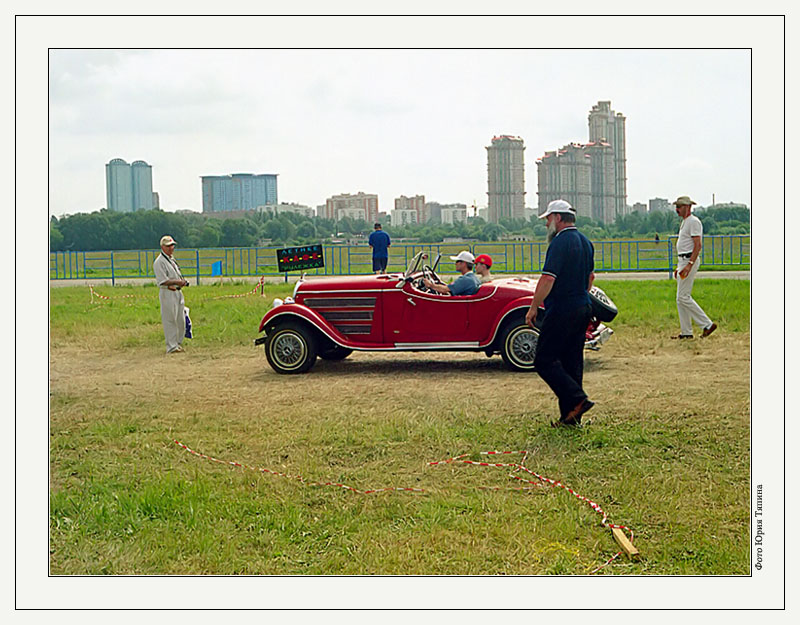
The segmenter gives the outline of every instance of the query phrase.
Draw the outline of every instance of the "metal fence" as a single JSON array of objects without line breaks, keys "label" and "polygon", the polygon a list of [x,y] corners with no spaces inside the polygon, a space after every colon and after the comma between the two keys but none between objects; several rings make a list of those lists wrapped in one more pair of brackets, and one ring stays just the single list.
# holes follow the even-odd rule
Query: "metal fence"
[{"label": "metal fence", "polygon": [[[439,266],[443,273],[449,272],[452,265],[448,257],[468,248],[473,254],[489,254],[493,260],[492,272],[496,274],[534,274],[542,271],[548,243],[540,242],[408,244],[396,243],[391,245],[388,271],[404,271],[411,257],[421,250],[444,256]],[[119,278],[154,278],[153,263],[160,250],[123,250],[119,251],[62,251],[50,253],[50,279],[111,279],[112,283]],[[223,276],[285,276],[278,269],[276,247],[256,248],[213,248],[176,250],[175,257],[185,276],[194,276],[198,280],[212,277],[212,264],[221,261]],[[676,236],[664,241],[639,240],[594,241],[596,272],[672,272],[677,262],[674,246]],[[750,267],[750,235],[705,236],[701,254],[702,267],[720,269]],[[325,267],[305,272],[309,275],[334,275],[367,274],[372,272],[371,248],[364,245],[323,245]]]}]

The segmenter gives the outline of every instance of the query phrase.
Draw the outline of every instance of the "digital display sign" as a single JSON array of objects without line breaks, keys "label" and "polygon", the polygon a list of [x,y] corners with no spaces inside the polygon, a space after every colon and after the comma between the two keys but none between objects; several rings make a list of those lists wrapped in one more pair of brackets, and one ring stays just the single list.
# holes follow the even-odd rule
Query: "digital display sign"
[{"label": "digital display sign", "polygon": [[278,270],[282,272],[319,268],[325,266],[323,250],[321,244],[287,248],[277,250]]}]

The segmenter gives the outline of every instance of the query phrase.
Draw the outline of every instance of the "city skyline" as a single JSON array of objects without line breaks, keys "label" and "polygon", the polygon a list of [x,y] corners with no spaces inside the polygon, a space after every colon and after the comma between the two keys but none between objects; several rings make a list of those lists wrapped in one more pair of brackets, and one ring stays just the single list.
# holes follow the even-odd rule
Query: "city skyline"
[{"label": "city skyline", "polygon": [[[200,176],[245,171],[272,171],[281,176],[281,200],[316,206],[335,194],[364,192],[377,194],[383,207],[402,195],[424,194],[429,201],[487,206],[486,147],[496,135],[520,136],[525,142],[526,207],[536,207],[535,161],[547,151],[586,135],[587,113],[599,100],[609,100],[627,116],[628,204],[689,193],[706,205],[714,192],[719,201],[750,202],[749,54],[741,50],[615,51],[545,50],[380,50],[364,51],[262,50],[240,51],[192,50],[159,51],[59,50],[51,51],[50,90],[50,212],[55,216],[104,208],[103,164],[120,154],[137,154],[151,165],[163,210],[202,210]],[[262,64],[272,67],[268,89],[246,79]],[[414,83],[416,98],[402,86]],[[614,68],[598,78],[599,66]],[[559,84],[569,95],[558,96]],[[236,65],[236,73],[221,70]]]}]

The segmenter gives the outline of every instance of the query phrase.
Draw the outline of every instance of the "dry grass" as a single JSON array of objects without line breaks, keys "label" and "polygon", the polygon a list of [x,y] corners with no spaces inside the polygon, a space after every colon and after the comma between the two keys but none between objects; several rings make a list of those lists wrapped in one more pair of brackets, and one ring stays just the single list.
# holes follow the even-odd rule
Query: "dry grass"
[{"label": "dry grass", "polygon": [[[137,345],[137,332],[152,338],[154,326],[109,327],[101,344],[55,330],[51,362],[51,569],[53,573],[313,573],[317,574],[588,573],[615,553],[615,545],[594,511],[565,492],[548,488],[518,492],[506,469],[455,465],[427,467],[426,462],[489,450],[530,450],[526,466],[599,502],[613,522],[631,526],[644,557],[637,563],[617,560],[602,573],[746,574],[748,570],[749,333],[720,331],[707,341],[671,341],[666,333],[624,332],[624,323],[602,351],[586,353],[586,389],[597,403],[589,426],[578,432],[549,428],[556,401],[537,375],[508,373],[499,357],[457,353],[413,354],[356,353],[341,363],[318,361],[309,375],[278,376],[268,367],[262,349],[236,341],[226,344],[190,342],[186,354],[165,356],[159,344]],[[322,481],[343,482],[361,490],[391,486],[424,488],[429,494],[391,493],[363,496],[331,488],[306,487],[293,480],[215,464],[190,455],[172,443],[174,438],[207,455]]]}]

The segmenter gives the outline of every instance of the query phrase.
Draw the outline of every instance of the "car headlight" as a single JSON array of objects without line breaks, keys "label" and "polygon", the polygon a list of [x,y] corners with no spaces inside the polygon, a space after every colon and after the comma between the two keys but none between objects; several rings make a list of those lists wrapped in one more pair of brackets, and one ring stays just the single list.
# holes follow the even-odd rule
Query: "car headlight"
[{"label": "car headlight", "polygon": [[284,302],[280,298],[276,298],[273,300],[272,307],[273,308],[275,308],[283,304]]}]

